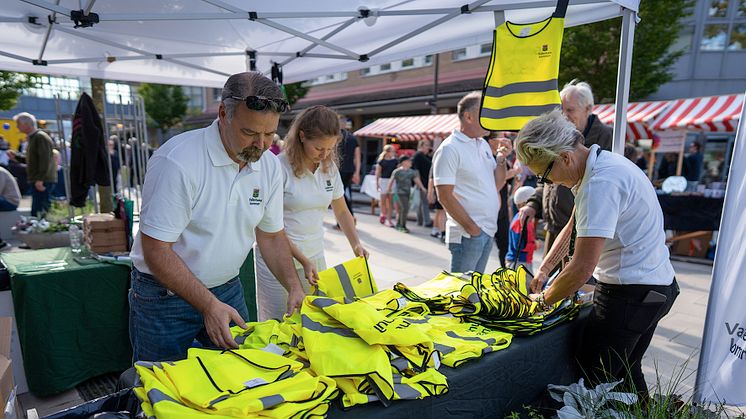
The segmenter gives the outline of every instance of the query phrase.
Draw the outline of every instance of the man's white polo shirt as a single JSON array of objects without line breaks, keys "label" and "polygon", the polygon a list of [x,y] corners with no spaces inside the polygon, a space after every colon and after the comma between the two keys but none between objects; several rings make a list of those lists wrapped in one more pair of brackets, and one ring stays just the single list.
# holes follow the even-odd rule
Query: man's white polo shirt
[{"label": "man's white polo shirt", "polygon": [[[495,181],[495,175],[496,163],[488,143],[483,139],[474,139],[470,138],[458,130],[454,130],[452,134],[442,143],[434,155],[433,164],[434,185],[454,185],[454,195],[470,217],[488,236],[494,236],[497,230],[497,216],[500,206]],[[454,220],[451,214],[447,214],[446,237],[446,243],[460,243],[462,236],[469,237],[468,233]]]},{"label": "man's white polo shirt", "polygon": [[592,145],[586,164],[585,174],[580,184],[576,186],[575,209],[577,237],[606,237],[604,246],[594,274],[600,283],[615,284],[670,285],[674,276],[674,271],[669,259],[669,251],[665,244],[665,234],[663,226],[663,214],[654,189],[650,181],[636,165],[621,155],[605,151],[597,155],[598,145]]},{"label": "man's white polo shirt", "polygon": [[140,217],[140,231],[135,239],[131,255],[134,266],[142,272],[153,274],[144,261],[141,243],[141,233],[165,242],[173,242],[173,249],[202,283],[209,288],[221,285],[237,275],[255,240],[255,226],[266,232],[276,232],[283,229],[282,172],[277,157],[266,151],[257,162],[248,165],[239,172],[239,166],[228,155],[221,141],[216,120],[211,126],[175,136],[158,149],[149,160],[143,191],[143,205]]},{"label": "man's white polo shirt", "polygon": [[[304,168],[301,178],[295,176],[293,169],[285,153],[278,156],[283,173],[284,187],[283,203],[284,207],[284,219],[286,234],[306,257],[315,258],[323,256],[323,241],[324,235],[323,220],[332,201],[343,197],[344,191],[342,181],[336,165],[332,165],[330,172],[325,174],[320,167],[313,173]],[[297,268],[301,268],[300,264],[294,259]]]}]

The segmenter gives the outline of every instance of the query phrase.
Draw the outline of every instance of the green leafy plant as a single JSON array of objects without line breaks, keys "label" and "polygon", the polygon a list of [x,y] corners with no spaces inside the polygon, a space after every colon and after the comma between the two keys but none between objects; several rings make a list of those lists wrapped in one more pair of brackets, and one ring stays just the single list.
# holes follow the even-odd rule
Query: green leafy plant
[{"label": "green leafy plant", "polygon": [[176,126],[181,123],[183,118],[187,112],[188,97],[183,92],[180,86],[157,84],[143,83],[139,88],[138,92],[143,98],[149,122],[159,130],[162,136],[171,128]]},{"label": "green leafy plant", "polygon": [[22,94],[25,89],[31,88],[36,86],[37,82],[33,75],[6,71],[0,71],[0,110],[9,110],[15,107],[18,99]]},{"label": "green leafy plant", "polygon": [[549,384],[548,389],[552,399],[565,404],[557,413],[559,419],[583,419],[606,418],[618,418],[627,417],[614,409],[614,402],[630,405],[637,402],[638,398],[636,394],[620,392],[615,392],[611,390],[623,381],[621,380],[615,382],[598,384],[594,389],[586,389],[582,377],[578,383],[574,383],[567,386]]}]

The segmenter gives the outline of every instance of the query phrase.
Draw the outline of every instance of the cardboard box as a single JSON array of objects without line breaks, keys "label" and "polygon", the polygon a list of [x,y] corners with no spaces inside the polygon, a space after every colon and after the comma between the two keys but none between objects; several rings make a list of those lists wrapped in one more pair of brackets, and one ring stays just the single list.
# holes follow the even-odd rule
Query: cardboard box
[{"label": "cardboard box", "polygon": [[8,419],[12,419],[21,418],[20,406],[18,404],[13,377],[12,363],[10,357],[12,323],[12,318],[8,317],[0,317],[0,407],[3,413],[3,418]]},{"label": "cardboard box", "polygon": [[672,243],[671,253],[675,255],[686,256],[700,258],[705,258],[709,249],[710,241],[712,236],[712,232],[703,232],[697,236],[676,240]]},{"label": "cardboard box", "polygon": [[127,244],[126,228],[124,220],[115,218],[112,214],[92,214],[85,217],[83,225],[84,243],[88,246],[90,250],[97,253],[118,252],[127,252]]}]

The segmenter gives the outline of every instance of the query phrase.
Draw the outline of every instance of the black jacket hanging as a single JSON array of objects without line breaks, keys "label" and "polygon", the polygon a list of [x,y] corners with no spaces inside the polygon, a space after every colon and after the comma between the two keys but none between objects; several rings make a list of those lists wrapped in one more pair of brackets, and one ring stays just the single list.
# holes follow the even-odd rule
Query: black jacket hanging
[{"label": "black jacket hanging", "polygon": [[107,162],[108,155],[104,136],[104,132],[101,120],[91,97],[87,94],[83,93],[78,103],[74,117],[71,146],[70,173],[70,181],[71,189],[70,204],[76,207],[81,207],[85,206],[89,188],[96,184],[109,187],[110,183]]}]

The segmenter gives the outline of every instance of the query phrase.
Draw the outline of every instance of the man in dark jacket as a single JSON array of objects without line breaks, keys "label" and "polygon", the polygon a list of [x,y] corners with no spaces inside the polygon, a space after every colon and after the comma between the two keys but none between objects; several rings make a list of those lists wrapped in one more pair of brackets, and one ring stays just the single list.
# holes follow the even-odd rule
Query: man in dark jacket
[{"label": "man in dark jacket", "polygon": [[[592,111],[594,104],[593,94],[589,84],[576,79],[566,85],[560,93],[562,104],[562,111],[566,118],[572,122],[585,138],[584,144],[587,148],[594,144],[598,144],[603,150],[611,150],[612,142],[613,128],[604,124]],[[547,232],[546,238],[545,255],[549,251],[556,237],[568,222],[574,206],[574,196],[568,187],[553,184],[539,186],[535,193],[525,206],[520,209],[523,218],[540,217],[545,220]]]},{"label": "man in dark jacket", "polygon": [[53,154],[54,144],[51,138],[45,132],[38,129],[36,118],[31,114],[24,112],[14,116],[18,130],[27,135],[28,145],[26,156],[28,182],[31,184],[32,194],[31,216],[41,216],[48,212],[51,205],[50,193],[54,188],[57,178],[57,167]]}]

